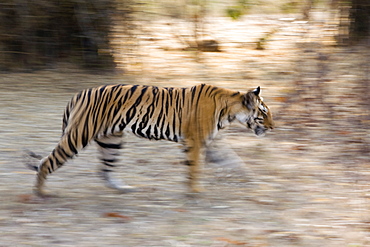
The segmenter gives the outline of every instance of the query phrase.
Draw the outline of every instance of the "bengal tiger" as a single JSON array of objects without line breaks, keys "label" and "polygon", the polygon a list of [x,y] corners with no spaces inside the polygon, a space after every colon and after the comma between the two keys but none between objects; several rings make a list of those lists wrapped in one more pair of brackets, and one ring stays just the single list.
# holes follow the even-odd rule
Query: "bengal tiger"
[{"label": "bengal tiger", "polygon": [[[47,175],[59,168],[68,160],[72,158],[92,141],[96,141],[100,155],[101,165],[100,172],[108,187],[114,188],[124,192],[130,191],[130,187],[121,185],[110,177],[110,173],[115,166],[122,144],[124,132],[129,131],[140,137],[156,140],[166,140],[183,143],[186,156],[186,164],[189,168],[189,177],[188,184],[191,192],[200,192],[198,182],[200,151],[216,137],[217,132],[236,120],[253,130],[256,135],[262,135],[268,130],[272,129],[274,125],[271,112],[260,96],[260,87],[245,93],[230,90],[210,85],[202,84],[186,88],[146,86],[142,85],[107,85],[85,90],[77,94],[69,101],[63,115],[62,134],[60,141],[49,155],[41,159],[39,165],[29,166],[37,172],[37,178],[34,192],[40,196],[45,196],[44,185]],[[30,156],[41,158],[34,154]]]}]

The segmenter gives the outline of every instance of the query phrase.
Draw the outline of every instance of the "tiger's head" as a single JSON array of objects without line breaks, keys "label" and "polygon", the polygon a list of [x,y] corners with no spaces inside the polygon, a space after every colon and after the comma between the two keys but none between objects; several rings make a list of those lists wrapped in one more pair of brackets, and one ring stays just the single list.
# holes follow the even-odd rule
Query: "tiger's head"
[{"label": "tiger's head", "polygon": [[266,131],[274,128],[274,124],[271,112],[267,105],[263,101],[262,97],[259,96],[261,91],[259,86],[257,88],[246,93],[241,95],[242,99],[242,104],[241,108],[235,114],[236,119],[241,123],[249,128],[258,136],[264,135]]}]

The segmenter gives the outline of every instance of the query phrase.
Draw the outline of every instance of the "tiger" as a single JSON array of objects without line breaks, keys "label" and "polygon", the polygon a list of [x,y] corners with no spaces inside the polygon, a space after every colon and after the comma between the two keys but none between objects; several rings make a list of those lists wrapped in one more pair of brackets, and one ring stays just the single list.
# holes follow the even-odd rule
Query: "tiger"
[{"label": "tiger", "polygon": [[47,196],[44,190],[44,186],[47,176],[62,166],[90,143],[94,141],[97,145],[101,162],[99,171],[107,186],[124,193],[134,190],[133,188],[112,178],[111,173],[116,165],[125,133],[130,132],[139,137],[155,140],[166,140],[183,144],[186,157],[185,164],[189,167],[187,183],[190,193],[197,193],[203,190],[199,183],[199,162],[201,153],[215,137],[219,130],[237,121],[253,131],[259,137],[275,127],[271,112],[260,96],[261,89],[258,87],[245,93],[205,84],[200,84],[190,87],[159,87],[155,86],[118,84],[116,85],[106,85],[84,90],[76,94],[68,103],[63,114],[62,129],[62,135],[57,145],[48,156],[43,158],[31,152],[31,156],[41,159],[37,165],[29,165],[37,174],[34,192],[41,197]]}]

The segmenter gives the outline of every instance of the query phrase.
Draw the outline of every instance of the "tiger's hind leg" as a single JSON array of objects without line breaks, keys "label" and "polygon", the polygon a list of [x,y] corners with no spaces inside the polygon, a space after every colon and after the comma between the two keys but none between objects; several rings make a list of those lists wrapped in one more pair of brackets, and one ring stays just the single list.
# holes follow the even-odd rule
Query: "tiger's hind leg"
[{"label": "tiger's hind leg", "polygon": [[[44,186],[47,176],[59,168],[76,154],[77,154],[80,149],[82,149],[82,145],[74,144],[69,133],[62,136],[62,137],[58,144],[50,154],[39,161],[39,165],[27,165],[31,169],[37,171],[37,175],[36,184],[34,190],[35,194],[41,197],[46,197],[51,196],[44,192]],[[35,159],[39,159],[42,157],[33,153],[29,153],[30,157],[37,158]]]},{"label": "tiger's hind leg", "polygon": [[95,140],[98,145],[98,149],[100,154],[99,159],[101,160],[101,164],[99,168],[99,174],[104,181],[106,186],[117,190],[122,193],[126,193],[134,191],[134,188],[123,183],[123,182],[116,179],[111,176],[119,155],[119,152],[122,147],[122,134],[117,135],[112,135],[96,138]]}]

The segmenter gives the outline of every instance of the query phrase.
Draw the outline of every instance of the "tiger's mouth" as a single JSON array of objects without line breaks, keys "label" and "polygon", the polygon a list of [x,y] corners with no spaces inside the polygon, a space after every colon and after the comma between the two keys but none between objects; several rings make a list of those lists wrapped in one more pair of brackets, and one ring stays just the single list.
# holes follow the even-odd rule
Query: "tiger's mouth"
[{"label": "tiger's mouth", "polygon": [[260,136],[262,136],[266,134],[264,133],[268,130],[266,128],[259,126],[257,126],[254,130],[255,135]]}]

